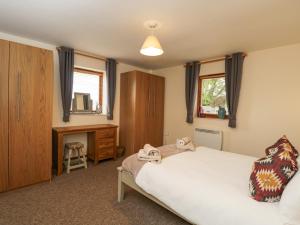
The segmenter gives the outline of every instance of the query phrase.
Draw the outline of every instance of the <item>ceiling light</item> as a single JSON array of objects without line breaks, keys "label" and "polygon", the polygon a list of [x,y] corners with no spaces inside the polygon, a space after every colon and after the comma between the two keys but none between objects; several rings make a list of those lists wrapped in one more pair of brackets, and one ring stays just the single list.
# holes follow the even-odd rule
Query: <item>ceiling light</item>
[{"label": "ceiling light", "polygon": [[151,32],[152,34],[147,37],[144,42],[141,49],[140,48],[140,53],[147,56],[158,56],[163,54],[164,52],[161,46],[159,41],[155,35],[154,37],[154,31],[160,28],[161,26],[161,24],[159,22],[155,21],[146,21],[145,24],[144,24],[147,29],[151,30]]}]

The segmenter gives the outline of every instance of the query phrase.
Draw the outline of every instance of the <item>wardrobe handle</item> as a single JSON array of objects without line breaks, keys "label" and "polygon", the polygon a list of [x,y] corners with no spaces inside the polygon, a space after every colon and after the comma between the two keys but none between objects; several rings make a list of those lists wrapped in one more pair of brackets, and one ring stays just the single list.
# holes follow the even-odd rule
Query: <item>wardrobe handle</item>
[{"label": "wardrobe handle", "polygon": [[18,73],[17,78],[17,120],[20,121],[20,108],[21,92],[21,75],[22,74]]}]

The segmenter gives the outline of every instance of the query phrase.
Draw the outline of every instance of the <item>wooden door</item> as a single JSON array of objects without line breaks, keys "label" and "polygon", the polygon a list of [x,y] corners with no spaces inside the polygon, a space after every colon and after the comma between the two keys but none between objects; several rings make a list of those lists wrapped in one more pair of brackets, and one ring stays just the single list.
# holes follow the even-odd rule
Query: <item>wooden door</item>
[{"label": "wooden door", "polygon": [[146,138],[145,142],[157,147],[157,146],[154,140],[156,128],[155,127],[155,117],[154,119],[155,113],[155,78],[153,75],[147,74],[148,81],[147,100],[147,109],[148,113],[146,117],[146,123],[145,127],[146,133]]},{"label": "wooden door", "polygon": [[120,98],[120,118],[119,141],[119,145],[126,147],[126,157],[134,153],[135,127],[135,108],[136,97],[135,93],[136,87],[136,75],[134,70],[133,72],[121,73]]},{"label": "wooden door", "polygon": [[154,114],[153,119],[154,119],[153,123],[155,127],[155,130],[153,138],[153,141],[157,147],[163,145],[164,125],[164,78],[162,77],[156,76],[154,80],[154,86],[155,84],[154,91]]},{"label": "wooden door", "polygon": [[0,166],[0,192],[7,190],[8,182],[8,83],[9,55],[9,41],[0,40],[0,161],[1,159]]},{"label": "wooden door", "polygon": [[150,132],[147,126],[148,123],[149,125],[149,118],[151,113],[150,98],[150,80],[148,74],[147,74],[143,72],[137,71],[136,97],[135,124],[135,146],[134,151],[137,152],[147,143],[149,143],[149,132]]},{"label": "wooden door", "polygon": [[13,189],[19,187],[47,180],[51,178],[51,144],[52,108],[53,56],[51,51],[10,42],[9,93],[9,185],[9,189]]},{"label": "wooden door", "polygon": [[163,126],[164,104],[164,78],[158,76],[150,75],[149,74],[150,80],[150,98],[149,102],[150,108],[150,115],[148,119],[147,129],[148,131],[148,143],[156,147],[163,145]]}]

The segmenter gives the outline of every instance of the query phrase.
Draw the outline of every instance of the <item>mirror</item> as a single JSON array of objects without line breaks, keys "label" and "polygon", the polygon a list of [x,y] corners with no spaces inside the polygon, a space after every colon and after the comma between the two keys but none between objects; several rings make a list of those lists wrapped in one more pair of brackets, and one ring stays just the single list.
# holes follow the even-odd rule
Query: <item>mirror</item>
[{"label": "mirror", "polygon": [[79,93],[75,92],[72,106],[72,111],[75,112],[92,112],[92,100],[90,98],[90,94],[88,93]]}]

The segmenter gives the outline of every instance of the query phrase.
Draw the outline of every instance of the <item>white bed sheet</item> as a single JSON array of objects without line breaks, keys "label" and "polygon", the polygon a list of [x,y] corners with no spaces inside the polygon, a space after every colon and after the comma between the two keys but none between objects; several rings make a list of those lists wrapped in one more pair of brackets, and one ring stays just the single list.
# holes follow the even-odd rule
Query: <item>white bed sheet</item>
[{"label": "white bed sheet", "polygon": [[186,218],[193,223],[201,225],[282,225],[278,203],[266,203],[258,202],[250,198],[248,186],[252,166],[256,158],[227,152],[223,152],[199,146],[195,152],[186,152],[169,157],[163,160],[161,164],[146,163],[136,177],[136,182],[143,190],[152,195]]}]

